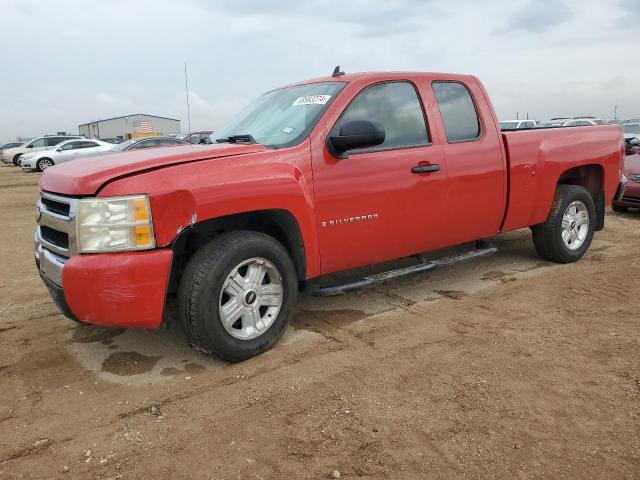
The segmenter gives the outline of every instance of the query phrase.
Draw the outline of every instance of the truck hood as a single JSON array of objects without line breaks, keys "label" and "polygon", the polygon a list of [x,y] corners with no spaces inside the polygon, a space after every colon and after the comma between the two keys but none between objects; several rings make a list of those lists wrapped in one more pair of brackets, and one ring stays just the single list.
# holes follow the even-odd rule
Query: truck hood
[{"label": "truck hood", "polygon": [[96,194],[100,188],[110,181],[115,179],[141,172],[179,164],[211,159],[243,155],[266,151],[266,147],[258,144],[245,145],[231,144],[215,144],[211,145],[192,145],[154,148],[117,153],[101,156],[91,156],[55,166],[45,170],[40,180],[40,189],[49,192],[75,196],[90,195]]}]

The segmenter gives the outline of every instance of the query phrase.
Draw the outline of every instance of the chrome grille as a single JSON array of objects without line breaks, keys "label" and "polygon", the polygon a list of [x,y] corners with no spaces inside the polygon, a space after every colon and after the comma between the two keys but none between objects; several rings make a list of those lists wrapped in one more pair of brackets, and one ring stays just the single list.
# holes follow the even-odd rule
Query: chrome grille
[{"label": "chrome grille", "polygon": [[633,174],[629,175],[629,178],[636,183],[640,183],[640,174]]},{"label": "chrome grille", "polygon": [[76,214],[78,206],[78,199],[42,192],[37,204],[37,225],[35,235],[35,257],[40,269],[40,272],[55,284],[62,286],[62,270],[68,258],[78,253],[76,234]]},{"label": "chrome grille", "polygon": [[56,195],[43,191],[37,204],[38,218],[37,234],[42,243],[43,247],[57,254],[67,257],[77,254],[76,229],[76,215],[78,204],[78,199]]}]

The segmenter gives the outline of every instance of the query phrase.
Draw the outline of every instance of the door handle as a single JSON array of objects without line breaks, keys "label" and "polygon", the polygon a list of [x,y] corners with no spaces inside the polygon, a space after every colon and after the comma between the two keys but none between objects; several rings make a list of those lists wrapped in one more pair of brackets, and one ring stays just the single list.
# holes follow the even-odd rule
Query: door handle
[{"label": "door handle", "polygon": [[440,170],[440,165],[438,164],[428,164],[424,165],[420,165],[414,166],[411,170],[412,173],[416,174],[427,173],[431,173],[436,172]]}]

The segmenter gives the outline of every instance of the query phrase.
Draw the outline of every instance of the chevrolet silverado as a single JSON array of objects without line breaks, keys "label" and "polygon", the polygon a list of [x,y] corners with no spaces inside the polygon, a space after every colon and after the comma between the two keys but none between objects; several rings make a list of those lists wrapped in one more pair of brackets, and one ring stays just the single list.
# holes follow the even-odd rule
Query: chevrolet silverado
[{"label": "chevrolet silverado", "polygon": [[[50,168],[41,176],[35,237],[35,256],[39,271],[55,302],[67,316],[82,323],[151,329],[159,327],[166,315],[168,301],[172,297],[191,345],[229,361],[240,361],[265,351],[280,338],[292,314],[300,287],[326,275],[478,240],[523,227],[531,227],[534,246],[543,259],[564,263],[580,260],[590,246],[594,233],[604,227],[605,207],[611,203],[620,185],[624,146],[621,126],[601,126],[502,132],[484,86],[474,76],[433,73],[365,73],[345,75],[337,69],[332,76],[294,84],[265,93],[212,135],[212,145],[190,145],[120,153],[94,161],[81,160]],[[410,271],[430,268],[438,262],[429,262],[417,267],[370,277],[346,286],[343,290]],[[328,287],[327,294],[339,293],[340,287]]]}]

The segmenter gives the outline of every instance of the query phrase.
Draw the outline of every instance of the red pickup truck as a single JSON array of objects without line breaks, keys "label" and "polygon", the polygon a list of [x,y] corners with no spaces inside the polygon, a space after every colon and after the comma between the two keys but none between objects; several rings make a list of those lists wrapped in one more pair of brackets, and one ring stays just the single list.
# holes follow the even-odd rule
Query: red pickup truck
[{"label": "red pickup truck", "polygon": [[[241,361],[266,350],[281,336],[291,316],[300,286],[325,275],[485,238],[514,229],[531,227],[536,250],[546,259],[564,263],[579,260],[589,248],[594,232],[603,228],[605,206],[611,203],[619,187],[625,146],[620,126],[597,126],[502,133],[485,89],[474,76],[432,73],[369,73],[345,75],[336,71],[333,76],[294,84],[265,93],[214,134],[215,144],[167,147],[70,162],[47,170],[41,178],[35,257],[41,275],[60,309],[70,318],[86,323],[148,329],[160,327],[169,299],[176,299],[179,316],[192,345],[230,361]],[[393,276],[383,275],[347,285],[344,289]]]}]

